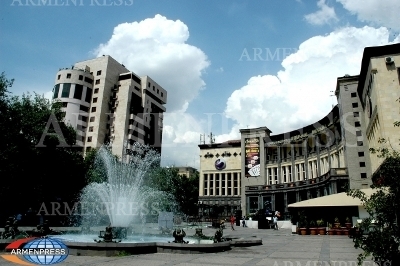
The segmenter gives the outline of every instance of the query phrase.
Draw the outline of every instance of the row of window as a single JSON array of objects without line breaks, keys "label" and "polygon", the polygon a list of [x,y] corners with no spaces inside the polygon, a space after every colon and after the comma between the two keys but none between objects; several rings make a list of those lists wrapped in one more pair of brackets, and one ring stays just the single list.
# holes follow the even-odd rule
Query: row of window
[{"label": "row of window", "polygon": [[[363,131],[359,130],[355,132],[357,137],[361,137],[362,136],[362,132]],[[366,163],[362,161],[359,162],[359,167],[365,167],[366,165]],[[367,178],[367,174],[365,173],[360,173],[361,178],[363,179]],[[363,141],[359,140],[357,140],[357,146],[363,146]],[[351,103],[353,108],[358,108],[358,102]],[[355,127],[359,127],[361,126],[360,121],[355,121]],[[351,95],[352,98],[357,97],[357,93],[356,92],[352,92]],[[353,112],[353,116],[355,117],[359,117],[359,112]],[[364,152],[358,152],[358,156],[360,157],[364,157]]]},{"label": "row of window", "polygon": [[[61,94],[61,98],[68,98],[70,97],[71,87],[71,83],[63,83],[62,91]],[[83,86],[79,84],[75,84],[75,88],[73,96],[74,100],[75,99],[81,100],[83,92]],[[92,96],[92,89],[88,88],[86,90],[85,101],[89,103]],[[60,87],[60,84],[56,84],[53,90],[54,91],[53,98],[58,98],[59,91]]]},{"label": "row of window", "polygon": [[[87,77],[84,78],[83,75],[79,75],[78,78],[79,80],[83,80],[88,83],[91,84],[93,83],[93,80],[91,78]],[[72,75],[70,74],[72,73],[67,73],[66,78],[69,79],[70,79]],[[57,78],[58,78],[59,81],[61,78],[61,74],[59,74]]]},{"label": "row of window", "polygon": [[[155,91],[156,91],[158,95],[160,93],[159,89],[155,90],[155,86],[153,84],[152,88],[154,92]],[[152,87],[151,86],[150,82],[148,82],[148,88]],[[161,97],[163,97],[163,92],[161,92]]]}]

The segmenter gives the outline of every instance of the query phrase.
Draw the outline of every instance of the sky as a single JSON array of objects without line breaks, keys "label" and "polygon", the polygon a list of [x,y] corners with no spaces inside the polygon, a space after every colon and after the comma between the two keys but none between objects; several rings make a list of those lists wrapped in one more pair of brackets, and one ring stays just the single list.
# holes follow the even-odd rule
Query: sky
[{"label": "sky", "polygon": [[400,1],[395,0],[227,0],[1,0],[0,5],[0,72],[4,72],[9,79],[15,79],[11,92],[15,95],[35,92],[50,97],[57,71],[78,62],[108,54],[140,76],[148,75],[169,92],[164,119],[162,166],[191,166],[199,169],[199,153],[200,135],[204,135],[208,144],[208,137],[212,131],[216,143],[240,138],[240,129],[267,126],[274,135],[297,129],[317,121],[329,113],[337,100],[333,95],[338,77],[359,74],[363,49],[370,46],[377,46],[400,42]]}]

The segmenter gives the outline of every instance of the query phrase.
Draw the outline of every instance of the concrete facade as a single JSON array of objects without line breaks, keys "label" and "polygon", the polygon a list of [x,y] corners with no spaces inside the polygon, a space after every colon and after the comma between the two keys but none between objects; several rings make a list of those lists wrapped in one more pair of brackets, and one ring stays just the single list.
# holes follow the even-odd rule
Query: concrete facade
[{"label": "concrete facade", "polygon": [[[230,158],[230,163],[241,175],[240,194],[240,207],[244,214],[250,214],[262,209],[278,210],[285,213],[289,204],[326,195],[342,192],[348,188],[355,189],[368,188],[372,183],[372,176],[382,162],[382,159],[371,153],[369,148],[385,147],[399,149],[399,139],[398,128],[393,124],[400,119],[400,44],[365,48],[361,65],[360,75],[338,77],[335,93],[339,102],[327,116],[312,124],[296,130],[275,135],[266,127],[240,130],[241,138],[239,148],[237,141],[208,145],[199,145],[201,158],[200,171],[200,186],[199,197],[209,201],[215,205],[218,196],[207,191],[205,173],[214,171],[212,163],[205,158],[207,152],[213,155],[220,154],[229,148],[240,149],[241,156]],[[383,138],[388,142],[383,144],[379,140]]]},{"label": "concrete facade", "polygon": [[60,69],[56,76],[53,98],[62,102],[65,115],[65,122],[71,124],[77,131],[77,145],[81,146],[85,152],[93,148],[98,148],[105,143],[110,143],[114,154],[121,157],[129,153],[132,143],[137,142],[149,145],[161,152],[163,120],[163,114],[166,110],[164,106],[167,100],[167,92],[148,76],[139,77],[110,56],[104,56],[93,59],[76,63],[69,69]]}]

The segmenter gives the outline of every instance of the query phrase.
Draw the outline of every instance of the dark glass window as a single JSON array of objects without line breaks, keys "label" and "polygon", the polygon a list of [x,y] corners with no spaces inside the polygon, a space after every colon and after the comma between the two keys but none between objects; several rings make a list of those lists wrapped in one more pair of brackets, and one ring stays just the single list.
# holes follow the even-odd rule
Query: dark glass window
[{"label": "dark glass window", "polygon": [[97,79],[95,82],[95,84],[100,84],[100,79]]},{"label": "dark glass window", "polygon": [[356,121],[355,123],[355,127],[360,127],[361,125],[359,121]]},{"label": "dark glass window", "polygon": [[83,90],[83,85],[76,84],[75,87],[74,98],[77,99],[81,99]]},{"label": "dark glass window", "polygon": [[352,107],[355,108],[359,107],[358,106],[358,103],[352,103]]},{"label": "dark glass window", "polygon": [[359,112],[353,112],[354,117],[359,117]]},{"label": "dark glass window", "polygon": [[367,174],[365,173],[361,173],[361,178],[365,179],[366,177],[367,179]]},{"label": "dark glass window", "polygon": [[361,141],[357,141],[357,146],[362,146],[363,144],[363,142]]},{"label": "dark glass window", "polygon": [[358,156],[360,157],[364,157],[364,152],[358,152]]},{"label": "dark glass window", "polygon": [[71,74],[69,72],[66,77],[68,79],[72,78],[71,77]]},{"label": "dark glass window", "polygon": [[357,97],[357,93],[356,92],[352,92],[351,95],[351,97]]},{"label": "dark glass window", "polygon": [[366,166],[365,162],[359,162],[360,167],[365,167]]},{"label": "dark glass window", "polygon": [[97,72],[97,76],[101,75],[101,70],[100,70],[98,71]]},{"label": "dark glass window", "polygon": [[80,109],[81,111],[88,112],[89,111],[89,107],[88,107],[81,105],[80,104]]},{"label": "dark glass window", "polygon": [[87,77],[85,77],[85,82],[92,84],[93,82],[93,80]]},{"label": "dark glass window", "polygon": [[93,89],[87,88],[85,100],[86,102],[90,103],[92,96],[92,90]]},{"label": "dark glass window", "polygon": [[61,75],[58,75],[58,81],[61,77]]},{"label": "dark glass window", "polygon": [[54,90],[53,99],[56,98],[58,98],[58,96],[60,84],[56,84],[58,85],[55,85]]},{"label": "dark glass window", "polygon": [[360,131],[356,131],[356,136],[362,136],[362,132]]},{"label": "dark glass window", "polygon": [[99,91],[99,88],[95,88],[94,92],[96,95]]},{"label": "dark glass window", "polygon": [[83,76],[81,75],[80,74],[78,78],[80,79],[78,80],[83,80]]},{"label": "dark glass window", "polygon": [[64,98],[68,98],[69,96],[70,91],[71,83],[64,83],[63,86],[62,94],[61,97]]}]

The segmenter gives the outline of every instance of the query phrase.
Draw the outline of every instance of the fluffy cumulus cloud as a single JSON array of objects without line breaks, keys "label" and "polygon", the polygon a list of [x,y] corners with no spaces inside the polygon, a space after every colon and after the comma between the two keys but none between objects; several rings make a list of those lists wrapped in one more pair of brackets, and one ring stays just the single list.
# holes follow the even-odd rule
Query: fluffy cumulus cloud
[{"label": "fluffy cumulus cloud", "polygon": [[266,126],[276,134],[299,128],[317,121],[330,112],[333,103],[336,104],[336,98],[331,96],[336,88],[337,77],[341,77],[346,74],[353,75],[359,74],[362,55],[364,48],[368,46],[374,46],[388,44],[389,32],[386,28],[374,28],[366,26],[362,28],[347,27],[337,30],[325,36],[315,36],[305,41],[299,46],[298,50],[287,57],[282,62],[283,70],[274,75],[255,76],[250,78],[245,86],[233,92],[227,101],[225,113],[228,118],[233,119],[236,123],[232,130],[219,138],[221,141],[239,136],[237,129]]},{"label": "fluffy cumulus cloud", "polygon": [[358,19],[363,22],[368,22],[378,26],[385,26],[392,29],[397,31],[400,30],[399,13],[400,15],[400,1],[392,0],[382,0],[378,1],[374,0],[335,0],[341,3],[345,9],[356,15]]},{"label": "fluffy cumulus cloud", "polygon": [[205,88],[205,83],[202,78],[202,74],[210,64],[205,53],[198,48],[186,43],[189,37],[189,32],[188,28],[181,20],[172,21],[161,15],[157,15],[153,18],[149,18],[139,22],[123,23],[116,26],[110,39],[104,44],[99,45],[95,52],[98,56],[105,54],[110,55],[118,61],[123,63],[126,67],[140,76],[147,75],[149,76],[168,91],[168,98],[167,109],[172,112],[186,108],[188,103],[196,97],[201,90]]},{"label": "fluffy cumulus cloud", "polygon": [[186,43],[189,37],[188,27],[180,20],[172,21],[161,15],[157,15],[153,18],[149,18],[139,22],[125,23],[116,26],[110,39],[95,50],[95,54],[99,56],[106,54],[110,55],[129,69],[140,76],[147,75],[168,91],[167,112],[164,117],[162,164],[182,166],[189,162],[191,166],[199,166],[198,150],[199,136],[202,131],[201,123],[185,112],[189,104],[206,86],[201,76],[210,64],[204,52],[200,49]]},{"label": "fluffy cumulus cloud", "polygon": [[306,15],[305,16],[306,21],[310,23],[310,24],[319,25],[328,24],[326,23],[334,22],[338,21],[335,11],[333,7],[329,7],[325,2],[325,0],[320,0],[316,3],[319,8],[319,10],[313,13]]}]

